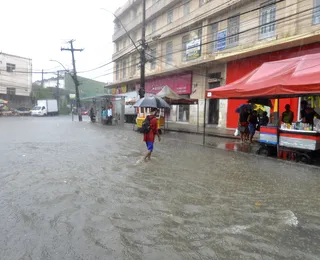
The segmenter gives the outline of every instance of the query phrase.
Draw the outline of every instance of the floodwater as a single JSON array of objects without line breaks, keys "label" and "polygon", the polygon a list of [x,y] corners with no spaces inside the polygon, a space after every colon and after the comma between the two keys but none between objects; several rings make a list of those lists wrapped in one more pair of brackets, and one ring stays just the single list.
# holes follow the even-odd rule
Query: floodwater
[{"label": "floodwater", "polygon": [[[320,258],[320,169],[297,164],[285,163],[261,157],[219,149],[205,148],[198,144],[202,142],[197,136],[181,134],[163,134],[161,143],[156,143],[153,160],[146,163],[140,160],[145,149],[141,136],[128,127],[103,126],[86,122],[72,122],[69,117],[25,118],[0,118],[0,259],[9,260],[51,260],[75,259],[79,260],[132,259],[170,259],[174,260],[203,259],[305,259],[314,260]],[[226,140],[211,137],[210,142],[221,146]]]}]

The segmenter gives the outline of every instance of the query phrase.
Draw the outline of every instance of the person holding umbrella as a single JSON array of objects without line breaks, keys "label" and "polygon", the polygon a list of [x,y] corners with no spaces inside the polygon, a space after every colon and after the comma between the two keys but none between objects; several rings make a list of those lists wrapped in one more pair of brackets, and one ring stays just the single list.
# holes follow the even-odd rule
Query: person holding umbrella
[{"label": "person holding umbrella", "polygon": [[249,114],[248,110],[248,106],[242,106],[240,112],[238,125],[240,133],[240,137],[243,144],[245,142],[248,136],[248,124],[249,126],[248,120]]},{"label": "person holding umbrella", "polygon": [[144,158],[145,160],[149,160],[151,159],[151,155],[153,151],[154,145],[155,137],[157,134],[159,142],[162,140],[158,131],[158,125],[157,116],[158,110],[157,108],[153,108],[151,111],[151,115],[148,115],[145,120],[143,127],[147,128],[146,129],[144,132],[144,139],[143,139],[146,144],[148,150]]}]

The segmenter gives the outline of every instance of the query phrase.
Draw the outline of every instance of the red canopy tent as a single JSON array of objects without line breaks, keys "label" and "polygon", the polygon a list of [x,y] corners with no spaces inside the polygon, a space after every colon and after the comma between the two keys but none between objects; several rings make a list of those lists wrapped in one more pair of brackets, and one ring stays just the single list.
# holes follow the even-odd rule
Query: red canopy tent
[{"label": "red canopy tent", "polygon": [[[320,54],[318,53],[272,62],[267,62],[263,64],[258,68],[240,79],[230,84],[216,88],[207,90],[205,97],[211,99],[240,99],[263,98],[278,98],[294,97],[314,95],[320,95]],[[205,144],[205,122],[204,127],[203,144]],[[279,101],[278,103],[277,111],[279,111]],[[277,136],[279,144],[279,132]],[[206,114],[206,101],[205,103],[205,112]]]},{"label": "red canopy tent", "polygon": [[237,81],[219,88],[206,90],[206,98],[219,98],[238,99],[262,97],[267,98],[276,98],[293,97],[320,94],[320,54],[311,54],[304,56],[283,60],[272,62],[267,62],[263,64],[258,68]]}]

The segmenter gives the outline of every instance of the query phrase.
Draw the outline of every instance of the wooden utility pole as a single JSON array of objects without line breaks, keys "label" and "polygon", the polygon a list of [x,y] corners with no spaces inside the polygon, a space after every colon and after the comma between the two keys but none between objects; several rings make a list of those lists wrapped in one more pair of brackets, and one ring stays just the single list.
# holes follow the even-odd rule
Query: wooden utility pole
[{"label": "wooden utility pole", "polygon": [[42,72],[41,75],[42,73],[41,86],[43,89],[44,85],[44,71],[42,68]]},{"label": "wooden utility pole", "polygon": [[146,61],[145,52],[147,46],[146,45],[145,33],[146,27],[146,20],[145,22],[146,14],[146,0],[143,0],[142,13],[142,27],[141,46],[142,48],[140,54],[140,61],[141,65],[140,74],[140,85],[139,94],[140,98],[143,98],[145,94],[145,65]]},{"label": "wooden utility pole", "polygon": [[57,77],[56,92],[57,102],[58,108],[58,112],[60,109],[60,95],[59,82],[60,72],[58,69],[57,73]]},{"label": "wooden utility pole", "polygon": [[77,51],[81,52],[85,49],[74,49],[73,44],[74,40],[70,40],[69,42],[70,44],[70,48],[61,48],[61,51],[71,51],[72,57],[73,69],[73,73],[72,78],[74,82],[75,86],[76,96],[76,106],[78,114],[79,122],[83,121],[82,120],[81,109],[81,105],[79,91],[79,82],[77,78],[76,66],[75,63],[74,52]]}]

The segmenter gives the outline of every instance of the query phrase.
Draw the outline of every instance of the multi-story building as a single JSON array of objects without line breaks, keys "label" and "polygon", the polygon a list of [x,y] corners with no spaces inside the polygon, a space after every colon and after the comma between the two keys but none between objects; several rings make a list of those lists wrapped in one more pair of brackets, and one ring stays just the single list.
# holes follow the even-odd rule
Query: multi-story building
[{"label": "multi-story building", "polygon": [[31,103],[30,95],[32,87],[32,60],[28,58],[2,53],[0,53],[0,98],[8,100],[11,107],[22,105],[30,105]]},{"label": "multi-story building", "polygon": [[[254,0],[146,0],[146,38],[148,46],[147,54],[148,62],[146,66],[146,92],[156,93],[166,84],[179,94],[192,98],[199,99],[199,108],[200,122],[203,122],[205,90],[235,81],[256,68],[266,61],[272,61],[320,51],[320,46],[318,42],[320,38],[320,0],[272,0],[268,1]],[[139,53],[130,39],[140,48],[142,12],[142,0],[130,0],[122,7],[116,11],[115,29],[113,34],[114,48],[114,82],[108,88],[126,91],[138,89],[140,81],[139,72]],[[223,127],[231,128],[237,125],[238,116],[234,110],[245,101],[223,100],[209,100],[206,123]],[[192,124],[196,124],[197,106],[182,106],[172,108],[171,119],[175,121],[186,121]],[[290,102],[292,108],[298,111],[298,100],[290,99],[283,102]]]}]

